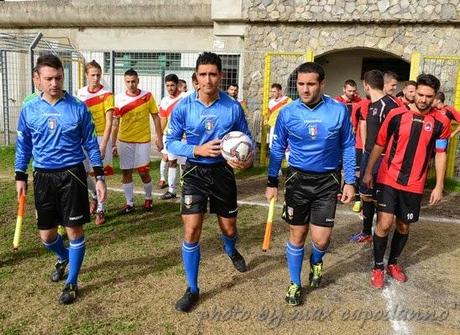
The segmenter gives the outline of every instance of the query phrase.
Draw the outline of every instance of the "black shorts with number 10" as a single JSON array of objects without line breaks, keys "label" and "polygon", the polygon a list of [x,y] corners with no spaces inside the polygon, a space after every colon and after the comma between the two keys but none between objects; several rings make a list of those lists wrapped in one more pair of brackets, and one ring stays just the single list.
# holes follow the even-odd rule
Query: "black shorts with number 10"
[{"label": "black shorts with number 10", "polygon": [[310,223],[314,225],[326,227],[333,227],[335,216],[337,200],[337,195],[340,190],[340,177],[336,171],[325,173],[307,173],[291,167],[289,167],[287,173],[285,187],[285,202],[282,215],[284,220],[291,225],[304,225]]},{"label": "black shorts with number 10", "polygon": [[237,197],[237,188],[233,169],[224,162],[219,164],[207,165],[203,164],[187,163],[182,175],[181,214],[188,214],[207,213],[208,198],[210,206],[210,213],[214,213],[222,217],[229,218],[236,217],[238,212]]}]

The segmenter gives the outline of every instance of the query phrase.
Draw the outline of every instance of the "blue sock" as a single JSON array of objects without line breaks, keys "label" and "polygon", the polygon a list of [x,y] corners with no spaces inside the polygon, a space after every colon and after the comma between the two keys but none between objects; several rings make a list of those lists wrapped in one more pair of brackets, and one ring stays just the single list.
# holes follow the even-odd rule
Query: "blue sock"
[{"label": "blue sock", "polygon": [[59,262],[66,261],[69,257],[69,252],[67,248],[65,248],[61,235],[57,234],[55,241],[48,243],[42,241],[45,247],[49,250],[53,252],[57,255]]},{"label": "blue sock", "polygon": [[198,274],[200,258],[201,254],[200,253],[200,246],[199,242],[192,243],[188,243],[184,241],[182,247],[182,254],[184,269],[188,286],[194,294],[199,292],[198,285]]},{"label": "blue sock", "polygon": [[290,275],[291,282],[301,286],[301,274],[302,266],[304,255],[304,246],[299,247],[295,246],[288,242],[286,247],[287,253],[287,259],[288,267]]},{"label": "blue sock", "polygon": [[238,238],[238,235],[236,234],[232,237],[227,236],[223,234],[222,233],[221,237],[223,241],[224,247],[224,249],[227,254],[227,255],[232,256],[235,254],[236,250],[235,246]]},{"label": "blue sock", "polygon": [[324,250],[320,250],[312,241],[312,247],[310,261],[311,264],[317,264],[322,262],[322,259],[326,252],[327,248]]},{"label": "blue sock", "polygon": [[65,283],[77,284],[77,280],[78,276],[84,257],[86,248],[84,235],[79,238],[75,240],[69,240],[69,256],[68,273],[68,277]]}]

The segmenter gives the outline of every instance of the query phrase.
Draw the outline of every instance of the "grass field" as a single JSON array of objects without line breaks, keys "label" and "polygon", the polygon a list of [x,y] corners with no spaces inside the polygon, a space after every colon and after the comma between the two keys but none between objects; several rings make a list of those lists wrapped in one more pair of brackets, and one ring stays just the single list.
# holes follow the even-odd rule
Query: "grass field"
[{"label": "grass field", "polygon": [[[22,241],[18,252],[12,251],[16,206],[15,188],[12,179],[12,149],[0,149],[0,272],[0,333],[9,335],[30,334],[90,335],[97,334],[303,334],[458,334],[460,323],[460,273],[458,269],[460,231],[457,226],[421,221],[411,235],[404,259],[410,281],[402,286],[388,281],[388,291],[377,292],[369,286],[369,272],[372,262],[371,247],[353,245],[346,242],[356,228],[356,218],[352,216],[338,217],[331,246],[325,260],[326,274],[320,289],[312,291],[305,289],[305,304],[295,309],[287,307],[282,300],[289,280],[284,257],[284,246],[287,230],[277,213],[274,225],[272,248],[266,254],[260,251],[267,209],[255,206],[242,206],[239,215],[239,249],[248,261],[250,270],[244,274],[236,272],[222,250],[216,219],[212,216],[206,217],[202,237],[202,257],[199,280],[202,293],[200,305],[191,314],[179,314],[174,309],[174,303],[182,294],[185,288],[180,251],[182,232],[178,203],[154,201],[154,211],[147,213],[140,210],[129,216],[116,216],[116,210],[125,202],[121,193],[111,191],[108,203],[108,223],[98,228],[92,222],[86,226],[87,252],[80,276],[80,297],[73,306],[59,306],[56,301],[63,285],[49,282],[49,274],[55,261],[53,255],[44,249],[38,238],[34,219],[33,194],[29,193]],[[429,315],[422,321],[383,320],[376,315],[396,307]],[[266,172],[264,168],[258,168],[237,175],[245,181],[257,179]],[[309,242],[304,263],[303,280],[307,283]],[[157,174],[158,162],[152,162],[152,173]],[[136,204],[141,207],[143,198],[136,194]],[[116,178],[108,180],[113,187],[119,185]],[[245,184],[250,190],[252,184]]]}]

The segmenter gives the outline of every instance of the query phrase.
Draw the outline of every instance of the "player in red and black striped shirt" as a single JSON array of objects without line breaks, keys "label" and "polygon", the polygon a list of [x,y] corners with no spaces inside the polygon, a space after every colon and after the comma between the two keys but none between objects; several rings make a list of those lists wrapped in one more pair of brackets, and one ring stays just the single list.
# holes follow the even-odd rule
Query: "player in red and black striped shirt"
[{"label": "player in red and black striped shirt", "polygon": [[349,79],[345,81],[343,88],[343,94],[334,98],[336,100],[346,105],[348,110],[351,115],[352,111],[352,104],[357,103],[361,101],[361,99],[358,93],[357,85],[355,81],[351,79]]},{"label": "player in red and black striped shirt", "polygon": [[407,278],[397,260],[407,241],[410,224],[418,221],[423,191],[428,171],[430,159],[435,151],[436,183],[430,197],[430,205],[438,203],[442,195],[447,158],[446,151],[450,130],[447,120],[437,115],[432,107],[433,100],[440,86],[439,80],[432,75],[422,74],[417,79],[415,103],[398,108],[390,112],[381,127],[369,160],[363,182],[372,187],[372,169],[383,152],[385,154],[379,169],[377,179],[377,203],[379,215],[373,238],[374,246],[374,258],[375,264],[372,274],[371,284],[377,288],[383,288],[384,282],[384,265],[383,261],[389,233],[396,215],[396,229],[392,239],[387,271],[391,277],[398,281],[405,282]]},{"label": "player in red and black striped shirt", "polygon": [[[362,180],[369,158],[370,153],[374,145],[376,137],[383,122],[391,110],[399,106],[390,95],[384,93],[384,74],[378,70],[370,70],[363,75],[365,92],[369,94],[371,100],[365,119],[360,121],[360,130],[364,145],[364,149],[360,169],[360,179]],[[355,243],[370,243],[372,240],[372,228],[375,211],[375,191],[369,188],[361,182],[359,186],[359,191],[362,202],[362,208],[363,226],[362,230],[351,237],[350,242]],[[374,178],[376,178],[379,162],[374,167]]]},{"label": "player in red and black striped shirt", "polygon": [[449,125],[452,121],[456,121],[459,125],[456,129],[452,132],[450,137],[452,138],[460,132],[460,113],[452,106],[447,105],[443,102],[445,102],[445,96],[443,92],[438,92],[434,101],[433,106],[437,108],[436,113],[440,114],[449,119]]}]

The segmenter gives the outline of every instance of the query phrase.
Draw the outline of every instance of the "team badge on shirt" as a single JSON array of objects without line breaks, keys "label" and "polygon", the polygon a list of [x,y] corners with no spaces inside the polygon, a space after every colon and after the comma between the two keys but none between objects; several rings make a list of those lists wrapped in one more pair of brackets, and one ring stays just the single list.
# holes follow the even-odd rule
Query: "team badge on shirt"
[{"label": "team badge on shirt", "polygon": [[318,131],[317,124],[309,124],[308,127],[308,133],[312,139],[315,139],[317,137],[318,133]]},{"label": "team badge on shirt", "polygon": [[204,121],[204,126],[206,131],[211,133],[214,128],[216,123],[216,121],[215,117],[207,117]]},{"label": "team badge on shirt", "polygon": [[54,131],[57,125],[57,120],[53,118],[50,118],[48,121],[48,126],[51,131]]},{"label": "team badge on shirt", "polygon": [[429,122],[428,122],[424,125],[424,129],[429,132],[431,132],[433,127],[433,125]]}]

